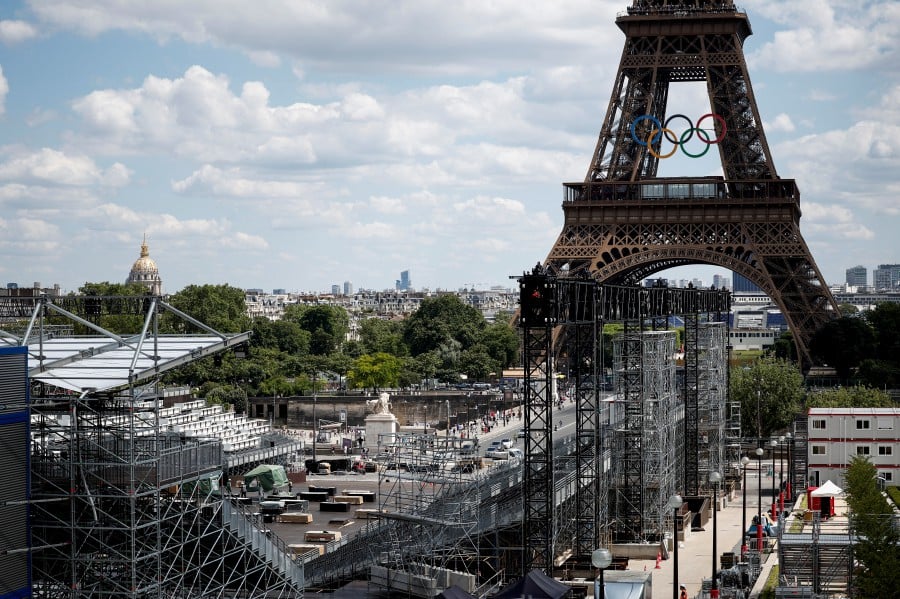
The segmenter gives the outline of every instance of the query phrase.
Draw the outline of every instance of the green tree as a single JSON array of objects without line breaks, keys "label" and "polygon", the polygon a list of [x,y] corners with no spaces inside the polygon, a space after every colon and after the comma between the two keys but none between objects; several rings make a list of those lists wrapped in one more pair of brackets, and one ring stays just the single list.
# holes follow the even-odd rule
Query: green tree
[{"label": "green tree", "polygon": [[850,316],[832,320],[824,324],[813,336],[810,342],[810,351],[814,359],[835,368],[839,378],[843,380],[848,380],[853,372],[863,359],[872,357],[873,353],[875,336],[868,322],[858,316]]},{"label": "green tree", "polygon": [[893,407],[893,402],[890,396],[881,390],[860,386],[827,389],[808,394],[806,402],[806,407],[829,408],[872,407]]},{"label": "green tree", "polygon": [[480,311],[466,304],[457,296],[450,293],[433,298],[426,298],[415,312],[404,321],[403,337],[413,356],[435,350],[451,341],[457,342],[462,349],[467,349],[477,342],[481,332],[485,327],[485,320]]},{"label": "green tree", "polygon": [[301,328],[299,324],[295,322],[282,320],[274,321],[264,317],[258,317],[253,320],[252,327],[252,335],[250,341],[251,346],[277,349],[290,355],[305,355],[309,353],[311,337],[309,332]]},{"label": "green tree", "polygon": [[849,316],[854,315],[859,313],[859,308],[852,304],[846,303],[842,303],[837,306],[842,317],[843,316]]},{"label": "green tree", "polygon": [[339,350],[346,339],[349,329],[349,315],[343,307],[326,305],[306,306],[298,305],[286,306],[282,320],[295,322],[303,329],[310,333],[310,352],[316,355],[326,355]]},{"label": "green tree", "polygon": [[371,389],[375,392],[382,388],[398,386],[401,364],[400,359],[387,353],[380,352],[375,354],[366,354],[357,359],[348,374],[348,378],[353,387]]},{"label": "green tree", "polygon": [[462,352],[462,344],[458,341],[454,339],[448,339],[432,352],[436,357],[438,361],[438,367],[436,371],[436,377],[446,382],[458,382],[460,371],[459,365]]},{"label": "green tree", "polygon": [[[246,313],[245,292],[241,289],[224,285],[190,285],[169,297],[168,302],[171,306],[219,332],[226,333],[236,333],[250,330],[251,322]],[[166,314],[170,329],[177,333],[195,332],[199,329],[180,319]]]},{"label": "green tree", "polygon": [[857,377],[860,383],[873,387],[882,389],[895,388],[900,386],[900,366],[883,360],[871,359],[861,361],[857,373]]},{"label": "green tree", "polygon": [[854,556],[864,566],[864,570],[854,575],[855,597],[868,598],[900,597],[900,535],[893,523],[893,512],[877,485],[877,469],[865,456],[853,456],[845,474],[845,488],[848,505],[851,511],[850,524],[857,538],[854,548]]},{"label": "green tree", "polygon": [[900,304],[884,302],[879,304],[873,309],[865,313],[865,318],[870,324],[875,335],[875,358],[896,365],[900,366]]},{"label": "green tree", "polygon": [[499,368],[508,368],[516,364],[518,360],[519,340],[517,333],[507,322],[498,320],[486,326],[481,333],[479,344],[497,364]]},{"label": "green tree", "polygon": [[499,362],[490,355],[483,346],[477,345],[473,347],[462,351],[460,356],[459,365],[461,372],[466,374],[470,380],[484,381],[491,373],[495,373],[499,368]]},{"label": "green tree", "polygon": [[409,351],[403,340],[403,327],[401,322],[387,320],[379,318],[367,318],[360,323],[359,334],[361,348],[364,353],[374,353],[381,352],[388,353],[399,357],[408,355]]},{"label": "green tree", "polygon": [[742,425],[742,436],[764,438],[787,427],[801,409],[804,396],[803,376],[794,363],[771,357],[763,357],[744,368],[731,369],[730,393],[732,399],[741,403]]},{"label": "green tree", "polygon": [[417,364],[417,369],[421,374],[423,379],[436,379],[441,366],[441,360],[437,352],[432,351],[421,354],[413,358]]},{"label": "green tree", "polygon": [[242,389],[227,385],[206,385],[202,395],[205,399],[208,405],[213,405],[218,404],[226,406],[232,406],[235,411],[242,413],[246,411],[247,407],[247,393]]},{"label": "green tree", "polygon": [[[86,319],[107,331],[120,335],[131,335],[139,333],[142,329],[146,315],[144,312],[150,304],[122,304],[113,298],[120,297],[136,297],[148,295],[147,289],[141,285],[104,282],[86,282],[79,290],[79,295],[88,296],[101,296],[105,299],[96,299],[97,306],[103,310],[103,314],[80,314]],[[95,331],[80,323],[75,323],[74,328],[75,334],[96,334]],[[58,318],[51,314],[50,322],[72,324],[67,318]],[[137,308],[137,312],[129,310],[133,313],[118,313],[123,308]],[[86,312],[89,310],[86,299],[85,308]]]},{"label": "green tree", "polygon": [[792,331],[785,331],[775,340],[769,352],[772,356],[779,359],[791,361],[796,363],[798,361],[796,347],[793,336]]},{"label": "green tree", "polygon": [[401,364],[398,382],[399,386],[403,388],[410,388],[420,385],[424,377],[421,367],[421,362],[416,358],[405,356],[400,359]]}]

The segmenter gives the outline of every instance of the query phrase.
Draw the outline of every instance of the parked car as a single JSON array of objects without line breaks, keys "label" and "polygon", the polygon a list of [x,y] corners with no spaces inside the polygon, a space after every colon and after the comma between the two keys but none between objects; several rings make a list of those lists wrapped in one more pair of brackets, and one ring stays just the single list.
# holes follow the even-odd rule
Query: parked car
[{"label": "parked car", "polygon": [[497,460],[502,459],[509,459],[509,452],[501,447],[496,448],[490,448],[486,451],[485,456],[489,458]]},{"label": "parked car", "polygon": [[514,444],[513,440],[509,438],[506,438],[501,440],[500,445],[505,449],[510,449]]}]

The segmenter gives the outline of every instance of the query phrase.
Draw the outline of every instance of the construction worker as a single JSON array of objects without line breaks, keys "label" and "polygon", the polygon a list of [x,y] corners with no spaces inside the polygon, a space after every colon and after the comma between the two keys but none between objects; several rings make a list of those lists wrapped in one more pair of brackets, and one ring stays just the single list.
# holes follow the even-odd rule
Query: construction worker
[{"label": "construction worker", "polygon": [[688,596],[685,585],[680,585],[680,592],[679,599],[688,599]]}]

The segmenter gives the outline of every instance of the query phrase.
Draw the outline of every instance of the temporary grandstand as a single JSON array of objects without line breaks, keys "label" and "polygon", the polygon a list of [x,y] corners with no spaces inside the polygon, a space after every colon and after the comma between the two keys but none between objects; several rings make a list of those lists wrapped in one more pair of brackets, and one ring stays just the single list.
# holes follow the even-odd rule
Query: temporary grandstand
[{"label": "temporary grandstand", "polygon": [[[22,499],[31,507],[31,573],[33,597],[302,597],[303,571],[276,539],[270,538],[238,504],[224,500],[221,485],[233,469],[271,460],[289,461],[300,445],[282,440],[264,422],[247,419],[198,400],[169,406],[159,380],[165,372],[206,356],[243,347],[250,333],[222,334],[179,311],[156,296],[130,297],[0,298],[0,346],[27,347],[31,395],[30,494]],[[108,316],[130,316],[141,325],[134,335],[117,335],[100,326]],[[180,329],[198,332],[169,335],[158,334],[160,317],[177,319]]]}]

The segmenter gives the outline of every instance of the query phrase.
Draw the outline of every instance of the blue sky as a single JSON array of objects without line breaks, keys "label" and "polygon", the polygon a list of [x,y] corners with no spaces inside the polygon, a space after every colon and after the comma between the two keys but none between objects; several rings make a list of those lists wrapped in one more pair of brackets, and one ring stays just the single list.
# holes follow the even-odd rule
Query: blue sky
[{"label": "blue sky", "polygon": [[[386,289],[407,269],[416,288],[511,285],[510,279],[545,258],[562,227],[562,182],[583,180],[608,102],[624,39],[613,20],[630,2],[597,0],[526,3],[516,1],[226,0],[5,0],[0,13],[0,282],[58,284],[73,291],[86,281],[124,281],[145,232],[168,293],[195,282],[322,292],[348,279],[358,288]],[[900,262],[900,3],[888,0],[748,0],[740,3],[754,29],[744,48],[757,101],[778,175],[796,179],[801,192],[801,231],[827,281],[843,282],[846,267]],[[672,87],[668,111],[699,115],[709,111],[702,86]],[[709,160],[672,159],[660,165],[660,176],[717,174],[720,170],[712,151]],[[705,267],[679,273],[710,278],[722,269]]]}]

